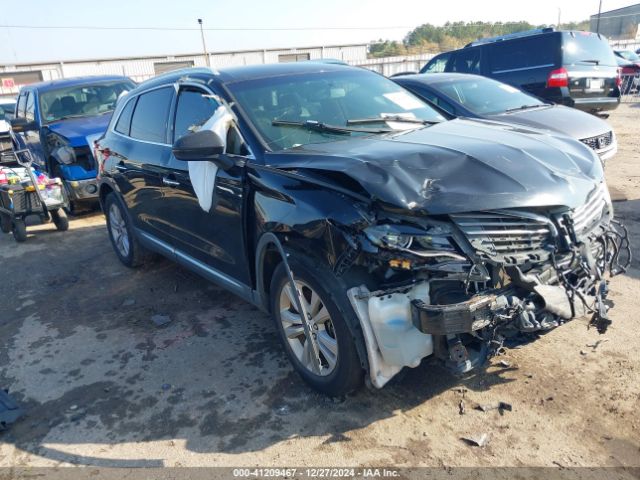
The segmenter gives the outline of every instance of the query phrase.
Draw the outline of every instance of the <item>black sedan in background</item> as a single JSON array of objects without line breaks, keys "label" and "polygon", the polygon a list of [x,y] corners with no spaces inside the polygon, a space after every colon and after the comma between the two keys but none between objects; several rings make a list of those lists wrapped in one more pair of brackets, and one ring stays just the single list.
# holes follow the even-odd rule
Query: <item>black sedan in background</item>
[{"label": "black sedan in background", "polygon": [[594,149],[603,162],[614,156],[617,151],[617,144],[614,132],[609,124],[595,116],[573,108],[547,103],[514,87],[498,81],[477,75],[453,73],[433,73],[396,76],[391,79],[413,93],[437,106],[445,112],[456,117],[479,118],[520,125],[559,132],[579,140]]}]

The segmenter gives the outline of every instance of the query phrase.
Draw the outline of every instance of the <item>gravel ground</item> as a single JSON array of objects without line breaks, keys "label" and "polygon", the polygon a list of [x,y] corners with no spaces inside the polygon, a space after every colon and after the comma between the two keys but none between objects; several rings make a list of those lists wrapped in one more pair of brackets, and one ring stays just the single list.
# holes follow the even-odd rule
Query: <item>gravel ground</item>
[{"label": "gravel ground", "polygon": [[[241,300],[165,260],[133,272],[121,266],[110,247],[102,214],[73,219],[68,233],[57,233],[49,226],[32,227],[29,241],[18,246],[9,235],[1,235],[0,383],[24,406],[28,414],[0,437],[0,466],[302,466],[640,466],[640,343],[636,297],[640,289],[640,264],[636,259],[628,273],[612,279],[613,325],[604,337],[587,328],[587,319],[576,320],[498,358],[485,370],[461,381],[428,362],[408,371],[381,391],[363,390],[339,402],[312,393],[290,369],[269,318]],[[619,154],[608,164],[607,173],[614,197],[627,199],[615,204],[618,216],[629,226],[637,260],[640,229],[640,104],[625,104],[610,116],[620,144]],[[477,411],[473,406],[502,401],[512,405],[512,411]],[[460,438],[488,433],[489,443],[483,448],[469,446]],[[170,323],[160,327],[152,322],[153,315],[169,315]]]}]

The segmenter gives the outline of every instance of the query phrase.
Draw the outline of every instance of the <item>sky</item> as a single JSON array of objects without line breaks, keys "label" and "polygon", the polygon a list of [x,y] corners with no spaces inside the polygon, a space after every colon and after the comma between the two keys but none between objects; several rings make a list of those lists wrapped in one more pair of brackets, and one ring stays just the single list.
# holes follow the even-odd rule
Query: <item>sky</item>
[{"label": "sky", "polygon": [[[560,7],[562,22],[584,20],[598,11],[599,0],[537,0],[533,3],[520,0],[393,0],[238,0],[114,0],[98,1],[76,0],[30,0],[24,3],[14,0],[0,0],[0,64],[15,64],[33,62],[202,52],[202,45],[197,20],[202,17],[205,28],[245,29],[246,30],[205,31],[207,47],[211,51],[364,43],[378,39],[400,40],[413,28],[424,23],[440,25],[447,21],[512,21],[525,20],[535,24],[555,24]],[[629,0],[603,0],[603,11],[619,8],[636,2]],[[115,30],[99,29],[94,27],[125,27],[146,29]],[[82,29],[59,29],[41,28],[52,27],[86,27]],[[183,28],[188,30],[156,30],[152,28]],[[296,30],[277,31],[278,27]]]}]

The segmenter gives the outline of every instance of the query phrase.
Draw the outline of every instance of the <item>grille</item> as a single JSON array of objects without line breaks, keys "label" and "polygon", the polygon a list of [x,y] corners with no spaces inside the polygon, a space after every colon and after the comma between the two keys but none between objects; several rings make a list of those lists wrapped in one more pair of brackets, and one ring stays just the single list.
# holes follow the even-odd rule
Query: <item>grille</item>
[{"label": "grille", "polygon": [[608,148],[612,144],[613,140],[613,134],[611,130],[607,133],[602,135],[581,139],[581,141],[592,149],[597,151],[602,150]]},{"label": "grille", "polygon": [[592,191],[586,203],[580,207],[576,208],[572,213],[573,227],[576,234],[581,234],[586,232],[593,228],[602,218],[604,209],[607,205],[607,194],[606,185],[603,184]]},{"label": "grille", "polygon": [[527,260],[540,259],[550,239],[551,228],[548,221],[497,212],[477,212],[451,215],[452,219],[462,231],[478,253],[496,260],[508,263],[519,263]]}]

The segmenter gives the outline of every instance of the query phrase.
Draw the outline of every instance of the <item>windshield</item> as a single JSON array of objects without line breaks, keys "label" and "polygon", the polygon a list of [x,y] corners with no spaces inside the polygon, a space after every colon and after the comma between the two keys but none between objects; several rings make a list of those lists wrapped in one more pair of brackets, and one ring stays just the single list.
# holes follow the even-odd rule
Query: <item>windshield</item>
[{"label": "windshield", "polygon": [[508,110],[547,105],[546,103],[511,86],[494,80],[480,77],[474,77],[470,79],[456,79],[432,85],[433,88],[441,92],[473,113],[480,115],[489,115],[502,113]]},{"label": "windshield", "polygon": [[113,111],[119,96],[123,91],[128,91],[136,87],[131,81],[115,81],[88,85],[76,86],[42,92],[40,96],[40,107],[43,123],[49,123],[67,118],[97,115]]},{"label": "windshield", "polygon": [[617,64],[613,51],[606,40],[600,38],[595,34],[587,32],[568,32],[563,35],[563,64],[568,65],[574,64],[585,65],[593,65],[616,66]]},{"label": "windshield", "polygon": [[639,56],[635,53],[631,51],[619,51],[618,54],[625,59],[630,61],[633,62],[640,62],[640,56]]},{"label": "windshield", "polygon": [[10,120],[14,118],[15,106],[16,106],[15,102],[10,102],[12,103],[0,103],[0,120]]},{"label": "windshield", "polygon": [[[284,149],[307,144],[334,141],[347,135],[371,135],[382,130],[416,128],[422,128],[423,124],[407,120],[412,118],[436,123],[446,119],[424,102],[393,82],[377,74],[362,70],[346,70],[265,78],[229,84],[229,88],[269,147],[274,150]],[[346,127],[340,132],[327,128],[307,128],[317,123],[330,126]],[[390,116],[403,117],[408,121],[398,122],[383,119]],[[300,128],[281,122],[298,122]],[[375,122],[375,118],[381,118],[380,122]]]}]

